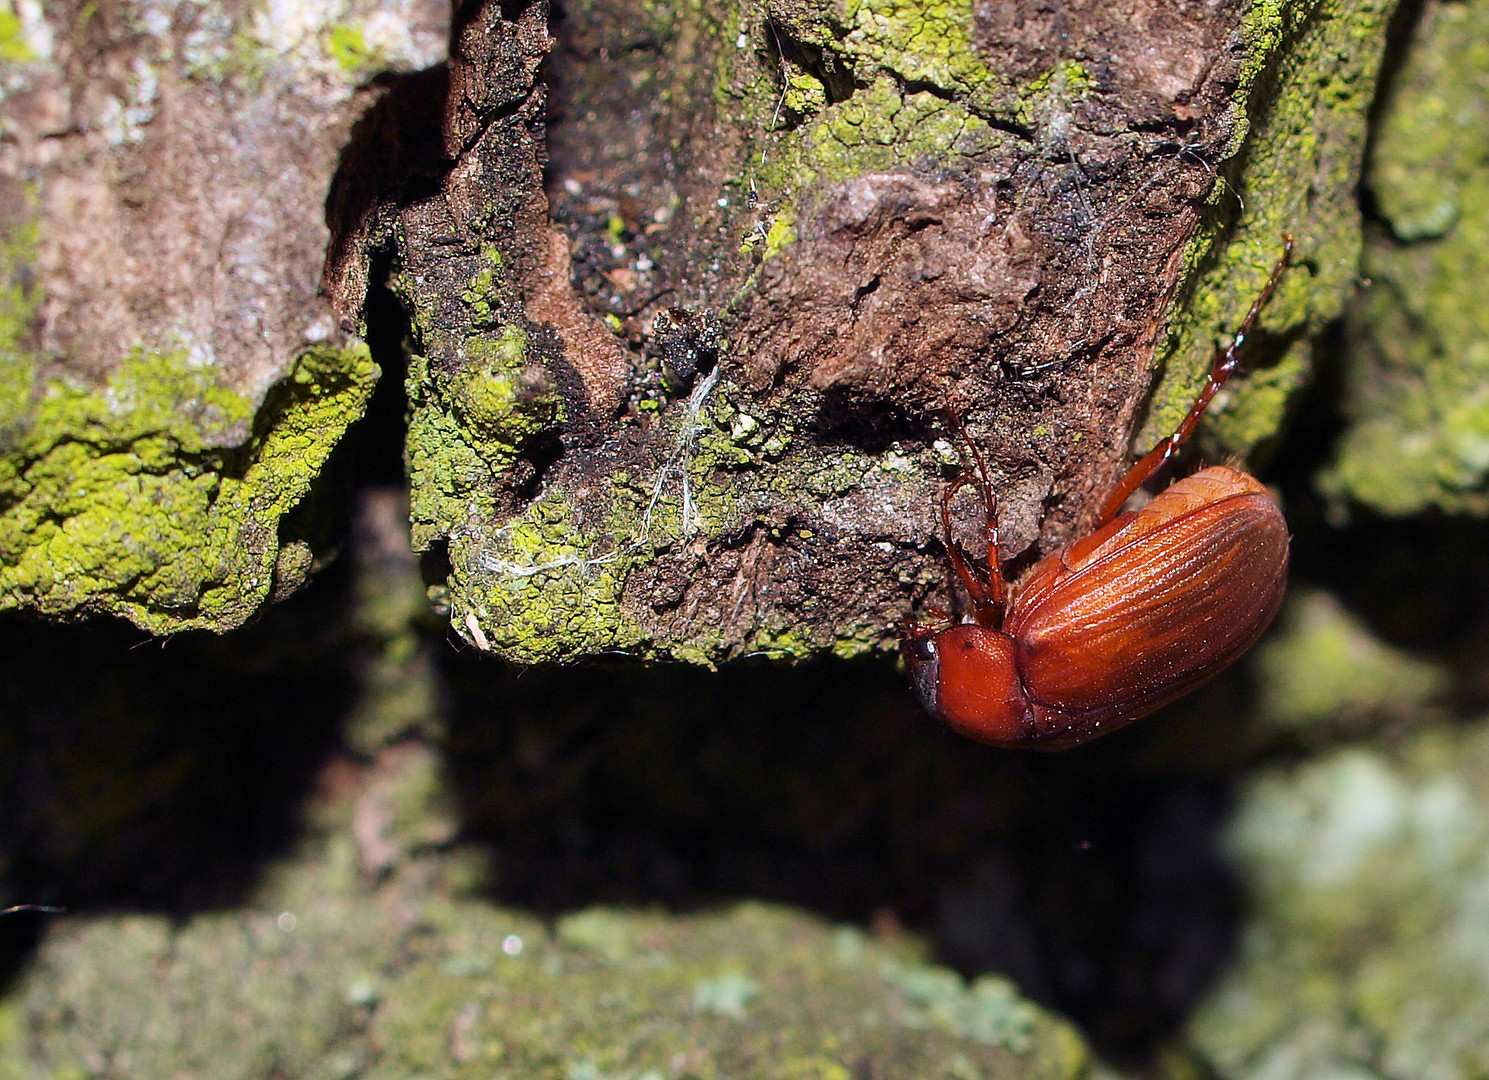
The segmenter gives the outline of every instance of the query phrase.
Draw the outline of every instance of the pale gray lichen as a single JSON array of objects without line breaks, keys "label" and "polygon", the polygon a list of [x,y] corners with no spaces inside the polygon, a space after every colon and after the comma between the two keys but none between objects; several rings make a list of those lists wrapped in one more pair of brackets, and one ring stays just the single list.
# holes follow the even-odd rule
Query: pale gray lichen
[{"label": "pale gray lichen", "polygon": [[1252,896],[1236,965],[1188,1025],[1188,1039],[1208,1070],[1224,1080],[1308,1080],[1322,1076],[1471,1078],[1483,1075],[1489,1039],[1489,847],[1489,727],[1482,722],[1460,730],[1440,729],[1418,736],[1397,753],[1350,747],[1314,761],[1266,770],[1247,781],[1228,837]]}]

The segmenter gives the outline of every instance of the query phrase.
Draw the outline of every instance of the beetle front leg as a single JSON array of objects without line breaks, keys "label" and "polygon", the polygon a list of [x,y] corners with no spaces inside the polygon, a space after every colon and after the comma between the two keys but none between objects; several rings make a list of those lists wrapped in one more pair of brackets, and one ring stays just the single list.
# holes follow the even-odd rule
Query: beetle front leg
[{"label": "beetle front leg", "polygon": [[[984,457],[970,435],[959,414],[952,412],[951,417],[956,433],[965,444],[975,464],[976,474],[964,469],[941,496],[941,517],[945,541],[958,577],[973,599],[974,620],[981,625],[997,627],[1001,624],[1007,596],[1007,585],[1002,569],[997,513],[998,505],[996,493],[990,481]],[[951,497],[967,483],[975,483],[985,509],[985,569],[981,569],[981,581],[974,573],[959,545],[952,540],[949,508]]]}]

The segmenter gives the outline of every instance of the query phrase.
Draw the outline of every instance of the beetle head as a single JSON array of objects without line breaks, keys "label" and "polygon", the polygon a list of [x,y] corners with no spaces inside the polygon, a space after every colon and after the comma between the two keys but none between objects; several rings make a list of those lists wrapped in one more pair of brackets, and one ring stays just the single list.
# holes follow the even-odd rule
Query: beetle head
[{"label": "beetle head", "polygon": [[940,665],[935,634],[924,631],[909,631],[903,635],[901,643],[913,684],[925,710],[933,716],[939,716],[939,687]]}]

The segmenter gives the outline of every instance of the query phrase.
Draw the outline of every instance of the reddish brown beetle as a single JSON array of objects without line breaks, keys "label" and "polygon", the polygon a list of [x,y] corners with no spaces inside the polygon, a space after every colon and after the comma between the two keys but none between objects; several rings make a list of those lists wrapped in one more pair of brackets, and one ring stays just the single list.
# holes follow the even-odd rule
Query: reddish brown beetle
[{"label": "reddish brown beetle", "polygon": [[[1093,532],[1040,560],[1010,595],[998,551],[997,504],[981,453],[964,432],[977,472],[965,471],[941,494],[940,517],[952,568],[971,599],[971,622],[935,628],[908,620],[901,625],[902,644],[917,692],[927,710],[964,735],[993,745],[1051,750],[1069,748],[1142,718],[1202,684],[1242,656],[1276,616],[1285,590],[1289,545],[1286,523],[1276,504],[1258,480],[1234,468],[1212,465],[1174,483],[1137,511],[1122,512],[1123,503],[1187,442],[1216,392],[1238,367],[1238,354],[1289,263],[1293,239],[1288,235],[1282,255],[1229,348],[1218,354],[1202,390],[1179,427],[1130,469],[1104,503]],[[976,483],[986,509],[987,565],[975,568],[951,535],[949,501],[967,483]]]}]

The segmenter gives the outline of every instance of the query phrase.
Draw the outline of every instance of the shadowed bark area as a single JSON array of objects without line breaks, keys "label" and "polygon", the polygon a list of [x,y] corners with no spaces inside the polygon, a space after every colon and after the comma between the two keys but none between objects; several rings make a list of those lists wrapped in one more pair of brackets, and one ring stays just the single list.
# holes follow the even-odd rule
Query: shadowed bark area
[{"label": "shadowed bark area", "polygon": [[[710,663],[740,655],[850,654],[891,645],[895,620],[924,602],[947,604],[930,507],[956,465],[946,441],[948,408],[965,415],[1000,488],[1004,557],[1029,559],[1076,537],[1124,463],[1158,367],[1166,376],[1148,413],[1149,435],[1163,431],[1192,392],[1215,344],[1238,323],[1290,230],[1304,264],[1285,283],[1248,362],[1263,369],[1231,397],[1212,449],[1241,453],[1276,433],[1288,396],[1307,374],[1307,328],[1339,310],[1360,245],[1353,191],[1388,3],[1294,3],[1263,11],[1238,3],[974,3],[966,7],[868,0],[643,6],[600,0],[550,9],[543,1],[474,7],[456,34],[448,85],[388,98],[344,163],[328,278],[346,320],[357,322],[373,253],[391,254],[392,284],[412,314],[410,463],[415,545],[446,555],[450,574],[438,592],[457,630],[477,645],[526,662],[620,650]],[[433,125],[444,135],[414,163],[407,148]],[[981,508],[958,504],[969,538]]]}]

